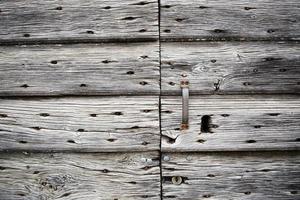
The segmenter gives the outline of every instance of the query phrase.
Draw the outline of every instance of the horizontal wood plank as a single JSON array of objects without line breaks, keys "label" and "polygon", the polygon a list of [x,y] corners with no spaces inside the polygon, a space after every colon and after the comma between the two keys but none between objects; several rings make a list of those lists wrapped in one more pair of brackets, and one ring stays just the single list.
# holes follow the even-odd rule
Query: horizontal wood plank
[{"label": "horizontal wood plank", "polygon": [[300,150],[300,105],[299,96],[289,96],[285,95],[279,96],[257,96],[253,95],[249,96],[239,96],[231,95],[227,96],[221,95],[207,96],[203,95],[201,96],[194,96],[190,97],[189,113],[189,128],[186,130],[180,130],[181,120],[181,109],[182,103],[180,97],[163,97],[162,102],[161,129],[162,129],[162,147],[163,151],[248,151],[271,150]]},{"label": "horizontal wood plank", "polygon": [[227,39],[232,40],[300,40],[300,4],[298,0],[289,0],[287,1],[275,0],[193,0],[161,0],[161,38],[164,40],[225,40]]},{"label": "horizontal wood plank", "polygon": [[156,40],[158,37],[158,5],[157,1],[148,0],[144,1],[136,0],[125,0],[121,1],[113,0],[87,0],[83,1],[73,0],[52,1],[48,0],[43,1],[35,0],[16,0],[12,1],[8,0],[0,1],[0,43],[12,43],[42,41],[48,42],[55,41],[73,40],[94,41],[103,42],[117,40]]},{"label": "horizontal wood plank", "polygon": [[[261,200],[295,200],[300,198],[300,153],[281,153],[270,152],[261,154],[256,153],[254,154],[221,154],[165,154],[162,163],[163,189],[163,199],[183,199],[187,200],[194,199],[211,199],[218,200],[231,199],[248,200],[252,199]],[[180,178],[182,181],[180,184]]]},{"label": "horizontal wood plank", "polygon": [[103,154],[4,154],[0,154],[0,161],[1,165],[0,176],[0,199],[20,200],[23,199],[93,199],[97,200],[108,199],[145,199],[160,200],[160,181],[159,156],[157,152],[147,152],[149,153]]},{"label": "horizontal wood plank", "polygon": [[71,97],[67,98],[54,98],[12,99],[0,99],[0,151],[65,151],[88,152],[106,152],[129,151],[135,151],[158,150],[160,142],[158,102],[158,97],[88,97],[84,98],[76,97]]},{"label": "horizontal wood plank", "polygon": [[153,43],[112,44],[87,44],[65,45],[40,45],[4,46],[0,47],[0,96],[10,96],[21,95],[26,96],[37,95],[41,96],[60,95],[90,95],[147,94],[159,94],[159,66],[158,43]]},{"label": "horizontal wood plank", "polygon": [[180,80],[187,79],[190,83],[189,87],[192,94],[247,94],[260,93],[264,94],[277,93],[300,93],[300,54],[299,56],[300,48],[298,42],[197,42],[195,43],[188,42],[184,43],[162,43],[162,94],[180,94],[181,90],[180,85]]}]

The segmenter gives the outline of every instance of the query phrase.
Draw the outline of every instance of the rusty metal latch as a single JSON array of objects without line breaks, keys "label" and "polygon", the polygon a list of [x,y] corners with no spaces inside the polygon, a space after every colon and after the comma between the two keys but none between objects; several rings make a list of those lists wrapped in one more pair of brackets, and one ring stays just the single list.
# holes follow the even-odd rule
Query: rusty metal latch
[{"label": "rusty metal latch", "polygon": [[182,91],[182,117],[181,130],[188,129],[189,125],[189,81],[185,80],[182,80],[180,84]]}]

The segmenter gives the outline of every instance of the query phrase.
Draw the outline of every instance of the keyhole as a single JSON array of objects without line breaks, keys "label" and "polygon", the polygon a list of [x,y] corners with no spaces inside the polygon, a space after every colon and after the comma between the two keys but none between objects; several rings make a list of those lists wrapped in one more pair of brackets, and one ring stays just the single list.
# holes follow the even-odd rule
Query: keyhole
[{"label": "keyhole", "polygon": [[211,131],[211,117],[208,115],[204,115],[203,117],[202,115],[201,122],[201,133],[210,133]]}]

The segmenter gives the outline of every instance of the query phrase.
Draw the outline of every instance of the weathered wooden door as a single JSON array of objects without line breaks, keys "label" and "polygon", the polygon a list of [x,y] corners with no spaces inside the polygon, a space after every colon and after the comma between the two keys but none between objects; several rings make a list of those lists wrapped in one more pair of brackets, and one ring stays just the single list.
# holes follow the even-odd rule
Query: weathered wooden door
[{"label": "weathered wooden door", "polygon": [[[42,1],[38,0],[2,0],[0,7],[0,200],[23,199],[107,199],[111,200],[142,199],[300,199],[300,179],[300,99],[300,58],[299,37],[300,5],[298,1],[240,0],[223,1],[189,0],[122,0],[85,0]],[[182,91],[181,82],[188,82],[188,124],[182,127]]]}]

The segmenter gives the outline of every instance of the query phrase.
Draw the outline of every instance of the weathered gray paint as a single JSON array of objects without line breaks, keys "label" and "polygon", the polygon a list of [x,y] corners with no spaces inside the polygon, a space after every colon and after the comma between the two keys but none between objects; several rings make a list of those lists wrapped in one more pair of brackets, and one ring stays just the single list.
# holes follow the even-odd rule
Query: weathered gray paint
[{"label": "weathered gray paint", "polygon": [[132,40],[137,40],[150,39],[154,40],[158,38],[158,1],[148,0],[143,3],[139,0],[87,0],[83,1],[75,0],[64,0],[60,1],[56,0],[25,0],[16,0],[12,1],[8,0],[2,0],[0,3],[1,12],[0,13],[0,43],[31,42],[41,41],[48,42],[56,42],[68,40],[79,41],[95,41]]},{"label": "weathered gray paint", "polygon": [[[270,150],[300,150],[300,103],[298,95],[292,96],[285,95],[280,96],[254,95],[245,96],[241,95],[222,95],[208,96],[202,95],[200,96],[194,96],[190,97],[189,120],[189,128],[186,130],[180,130],[181,120],[181,106],[182,102],[180,97],[163,97],[162,102],[161,120],[162,138],[162,151],[247,151]],[[210,116],[211,119],[208,125],[208,130],[201,131],[202,116]]]},{"label": "weathered gray paint", "polygon": [[161,0],[161,19],[160,26],[162,40],[217,40],[292,40],[300,40],[300,5],[298,0],[289,0],[287,1],[277,0],[193,0]]},{"label": "weathered gray paint", "polygon": [[79,97],[60,98],[0,99],[0,150],[37,151],[69,151],[92,152],[142,151],[151,150],[159,150],[160,137],[159,128],[158,97],[87,97],[83,98]]},{"label": "weathered gray paint", "polygon": [[160,181],[159,158],[158,152],[142,152],[138,154],[134,153],[114,153],[107,154],[103,153],[97,154],[33,154],[0,154],[0,164],[1,168],[0,173],[0,200],[16,200],[55,199],[94,199],[96,200],[109,199],[113,200],[118,199],[143,199],[160,200]]},{"label": "weathered gray paint", "polygon": [[85,44],[63,45],[42,45],[4,46],[0,46],[0,96],[8,96],[21,95],[25,96],[40,95],[46,96],[55,95],[95,95],[138,94],[159,94],[159,62],[158,43],[152,43],[107,44]]},{"label": "weathered gray paint", "polygon": [[[222,153],[218,154],[214,153],[209,154],[201,153],[185,153],[181,154],[177,153],[167,154],[163,154],[162,168],[163,184],[163,199],[180,199],[184,200],[197,199],[207,199],[222,200],[226,199],[253,200],[295,200],[300,198],[300,184],[300,154],[297,152],[268,152],[261,153],[257,152],[253,153],[246,152],[244,153]],[[182,177],[183,183],[176,185],[171,181],[173,176],[178,176]]]},{"label": "weathered gray paint", "polygon": [[232,94],[277,93],[300,93],[300,53],[299,42],[187,42],[185,43],[161,43],[162,54],[161,76],[162,74],[162,94],[180,94],[180,80],[187,79],[190,83],[189,85],[191,94]]}]

